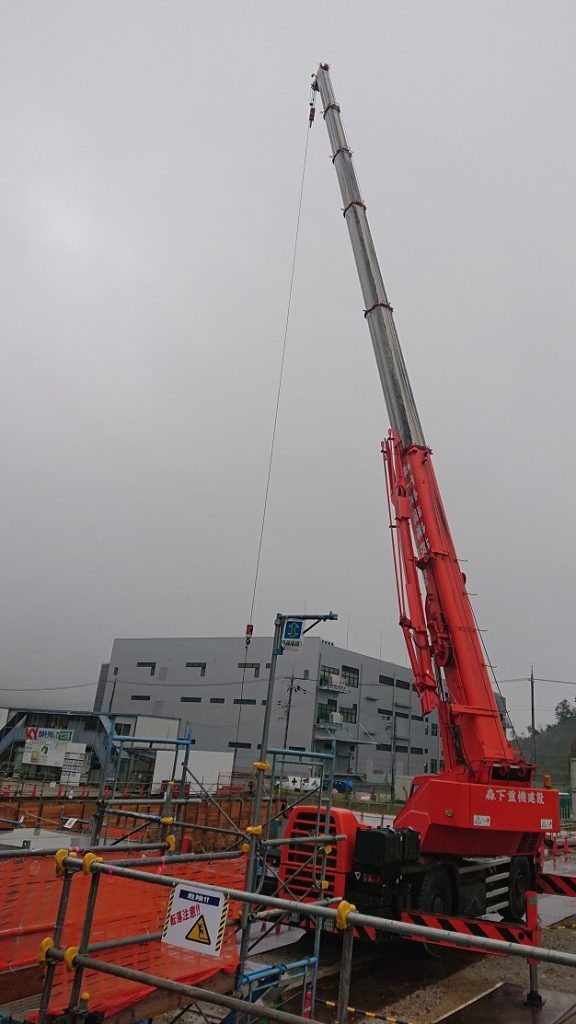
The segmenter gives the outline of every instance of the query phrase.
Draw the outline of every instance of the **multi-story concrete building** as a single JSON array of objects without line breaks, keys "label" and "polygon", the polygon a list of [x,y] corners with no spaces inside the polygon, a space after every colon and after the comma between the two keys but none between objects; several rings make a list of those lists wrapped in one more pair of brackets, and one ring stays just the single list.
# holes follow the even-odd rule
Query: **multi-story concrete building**
[{"label": "multi-story concrete building", "polygon": [[[299,653],[286,651],[278,660],[271,723],[270,746],[335,753],[335,774],[356,776],[373,785],[385,785],[391,775],[394,762],[396,778],[440,769],[441,752],[435,715],[423,720],[410,669],[335,646],[317,637],[306,637]],[[109,665],[104,667],[98,687],[95,710],[115,717],[118,731],[131,728],[127,716],[140,713],[181,718],[181,735],[191,734],[197,750],[235,751],[237,767],[249,766],[258,757],[273,638],[254,638],[247,650],[242,636],[227,638],[173,638],[115,639]]]}]

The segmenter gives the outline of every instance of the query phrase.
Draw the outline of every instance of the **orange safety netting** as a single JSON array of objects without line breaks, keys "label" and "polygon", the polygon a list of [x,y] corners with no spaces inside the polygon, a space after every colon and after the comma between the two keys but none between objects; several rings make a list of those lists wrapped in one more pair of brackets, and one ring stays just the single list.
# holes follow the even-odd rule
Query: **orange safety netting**
[{"label": "orange safety netting", "polygon": [[[62,888],[62,878],[56,876],[54,860],[50,857],[30,857],[0,861],[0,972],[35,964],[41,940],[52,935]],[[126,937],[140,936],[162,931],[171,888],[105,874],[100,879],[89,944]],[[191,984],[197,984],[219,972],[232,973],[239,963],[233,921],[239,917],[240,905],[231,901],[225,938],[219,958],[184,951],[155,940],[89,954],[99,959]],[[234,888],[243,888],[245,874],[245,859],[152,866],[139,865],[140,856],[136,852],[129,857],[127,865],[151,873],[166,873],[179,878]],[[140,1001],[152,988],[92,971],[85,971],[82,988],[90,992],[90,1010],[103,1010],[107,1016]],[[91,878],[80,873],[73,876],[62,941],[63,948],[79,945]],[[60,962],[57,966],[50,1004],[50,1015],[62,1012],[67,1006],[73,974]]]}]

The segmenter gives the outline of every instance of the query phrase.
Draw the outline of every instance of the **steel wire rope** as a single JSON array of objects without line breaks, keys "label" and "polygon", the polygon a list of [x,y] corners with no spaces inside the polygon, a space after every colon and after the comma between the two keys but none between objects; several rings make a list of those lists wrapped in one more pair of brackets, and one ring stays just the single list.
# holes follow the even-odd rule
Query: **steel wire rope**
[{"label": "steel wire rope", "polygon": [[484,652],[486,660],[485,665],[491,674],[498,693],[504,705],[505,712],[504,717],[512,731],[515,742],[520,749],[520,742],[515,727],[508,709],[508,705],[502,692],[495,672],[494,667],[488,652],[486,644],[482,635],[474,609],[470,602],[470,606],[474,620],[478,637]]},{"label": "steel wire rope", "polygon": [[[269,454],[264,498],[257,551],[254,579],[248,623],[252,622],[255,604],[261,560],[264,534],[272,471],[282,389],[289,327],[293,293],[305,180],[310,132],[313,121],[313,115],[309,120],[306,132],[295,228],[289,282],[288,296],[284,326],[282,347],[277,392]],[[242,712],[240,705],[235,738],[235,743],[238,743]],[[315,92],[311,89],[310,109],[314,108]],[[246,666],[243,671],[243,676],[241,688],[241,698],[243,694]],[[265,756],[264,751],[260,751],[261,757]]]}]

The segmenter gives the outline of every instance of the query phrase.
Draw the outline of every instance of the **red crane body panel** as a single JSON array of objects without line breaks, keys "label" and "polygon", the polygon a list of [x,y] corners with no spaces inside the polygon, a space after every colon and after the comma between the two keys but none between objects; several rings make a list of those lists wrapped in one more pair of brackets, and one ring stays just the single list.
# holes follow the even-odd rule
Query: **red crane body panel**
[{"label": "red crane body panel", "polygon": [[534,788],[507,783],[490,785],[451,780],[442,776],[423,775],[415,777],[408,801],[396,817],[394,828],[414,828],[421,835],[421,850],[422,854],[461,857],[477,857],[535,855],[541,846],[543,832],[557,832],[560,826],[559,793],[553,790]]}]

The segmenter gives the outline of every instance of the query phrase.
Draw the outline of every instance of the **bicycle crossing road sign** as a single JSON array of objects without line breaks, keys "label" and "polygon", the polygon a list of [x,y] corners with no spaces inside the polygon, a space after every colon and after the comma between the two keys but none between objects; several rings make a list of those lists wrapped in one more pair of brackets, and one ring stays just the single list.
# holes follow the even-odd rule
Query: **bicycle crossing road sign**
[{"label": "bicycle crossing road sign", "polygon": [[228,910],[228,899],[222,891],[209,889],[193,882],[176,885],[170,896],[162,938],[163,942],[191,952],[201,953],[212,956],[220,956],[225,929]]}]

